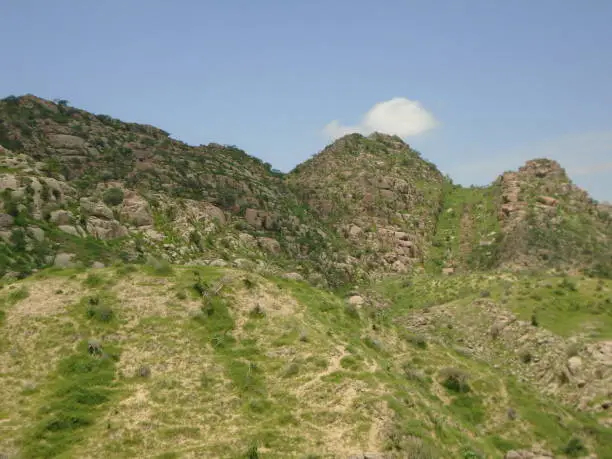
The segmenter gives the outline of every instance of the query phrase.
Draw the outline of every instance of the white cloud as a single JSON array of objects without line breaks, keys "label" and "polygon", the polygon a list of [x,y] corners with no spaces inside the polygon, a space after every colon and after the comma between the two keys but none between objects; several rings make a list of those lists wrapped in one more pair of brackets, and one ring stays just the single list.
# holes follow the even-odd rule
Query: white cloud
[{"label": "white cloud", "polygon": [[373,132],[395,135],[404,138],[421,134],[435,127],[437,123],[433,115],[424,108],[418,101],[414,101],[404,98],[395,98],[375,104],[364,116],[361,122],[354,126],[344,126],[336,119],[325,126],[324,133],[333,140],[350,133],[359,133],[367,135]]}]

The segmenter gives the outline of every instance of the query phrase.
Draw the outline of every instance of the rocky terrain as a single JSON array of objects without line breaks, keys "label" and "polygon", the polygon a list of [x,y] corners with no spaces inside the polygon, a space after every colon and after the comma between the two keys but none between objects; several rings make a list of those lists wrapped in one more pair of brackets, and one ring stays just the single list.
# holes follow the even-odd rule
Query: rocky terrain
[{"label": "rocky terrain", "polygon": [[538,158],[482,187],[459,187],[397,136],[347,134],[286,175],[233,146],[183,144],[156,127],[128,123],[29,95],[0,100],[0,457],[232,457],[477,458],[612,457],[612,206],[595,201],[573,183],[559,163]]}]

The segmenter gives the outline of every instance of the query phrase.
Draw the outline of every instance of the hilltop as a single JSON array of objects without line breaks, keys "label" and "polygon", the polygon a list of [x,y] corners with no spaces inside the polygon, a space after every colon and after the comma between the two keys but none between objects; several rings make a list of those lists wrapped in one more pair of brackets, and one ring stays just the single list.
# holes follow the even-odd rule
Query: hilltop
[{"label": "hilltop", "polygon": [[286,175],[234,146],[214,144],[189,146],[156,127],[130,123],[29,95],[0,100],[0,457],[185,457],[492,458],[611,457],[612,439],[612,206],[597,202],[573,183],[560,163],[544,158],[531,160],[516,171],[505,171],[487,187],[460,187],[399,137],[381,134],[343,136]]}]

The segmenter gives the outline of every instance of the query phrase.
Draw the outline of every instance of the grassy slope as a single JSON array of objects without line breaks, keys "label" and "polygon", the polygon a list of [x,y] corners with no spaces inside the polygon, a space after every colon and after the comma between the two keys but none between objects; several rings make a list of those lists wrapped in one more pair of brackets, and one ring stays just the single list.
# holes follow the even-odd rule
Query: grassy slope
[{"label": "grassy slope", "polygon": [[[418,450],[422,457],[502,457],[505,450],[540,443],[559,452],[575,434],[602,458],[607,457],[603,448],[605,432],[590,418],[541,395],[484,362],[466,356],[439,339],[418,337],[394,323],[409,309],[469,297],[488,285],[493,296],[498,294],[497,284],[483,277],[414,279],[410,286],[391,280],[378,287],[395,302],[389,309],[347,307],[340,298],[302,283],[213,268],[172,268],[160,265],[157,269],[126,267],[84,271],[47,271],[2,289],[2,334],[0,340],[0,450],[26,457],[252,457],[256,448],[260,457],[344,457],[360,451],[394,451],[401,457]],[[467,393],[446,388],[439,373],[446,368],[458,369],[469,376]],[[103,356],[89,355],[86,344],[93,337],[102,343]],[[522,302],[517,288],[515,307],[529,315],[531,302]],[[199,293],[214,291],[221,286],[219,293],[206,300]],[[511,421],[506,411],[512,406],[520,415]],[[591,295],[581,282],[578,294]],[[539,315],[543,326],[549,325],[546,314]]]},{"label": "grassy slope", "polygon": [[428,267],[430,271],[437,272],[445,265],[459,268],[480,269],[487,269],[496,265],[497,259],[497,253],[500,237],[500,227],[497,215],[500,198],[499,186],[493,185],[486,187],[472,187],[468,188],[446,182],[444,186],[444,196],[443,209],[438,218],[432,247],[428,259]]}]

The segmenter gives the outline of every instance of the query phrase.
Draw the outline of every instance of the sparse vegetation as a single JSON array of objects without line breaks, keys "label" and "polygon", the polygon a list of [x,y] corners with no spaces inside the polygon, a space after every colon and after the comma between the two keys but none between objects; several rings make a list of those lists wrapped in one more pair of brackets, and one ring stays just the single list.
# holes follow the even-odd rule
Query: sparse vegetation
[{"label": "sparse vegetation", "polygon": [[124,199],[124,191],[119,188],[113,187],[115,188],[110,188],[104,192],[103,196],[103,200],[107,205],[114,206],[120,205]]},{"label": "sparse vegetation", "polygon": [[536,445],[571,458],[592,453],[606,458],[611,431],[603,424],[609,376],[593,348],[612,338],[612,235],[609,214],[579,193],[554,164],[541,160],[486,187],[459,187],[397,137],[350,134],[286,175],[231,145],[186,146],[159,129],[83,112],[60,100],[53,106],[30,96],[0,100],[0,143],[16,151],[0,153],[0,277],[0,421],[0,450],[16,457],[291,457],[308,451],[309,457],[348,456],[363,451],[389,451],[400,457],[502,458],[509,450],[528,450]]},{"label": "sparse vegetation", "polygon": [[469,377],[467,373],[457,368],[451,367],[446,367],[441,370],[439,374],[442,380],[442,385],[451,391],[459,393],[465,393],[470,391],[470,387],[468,383]]}]

